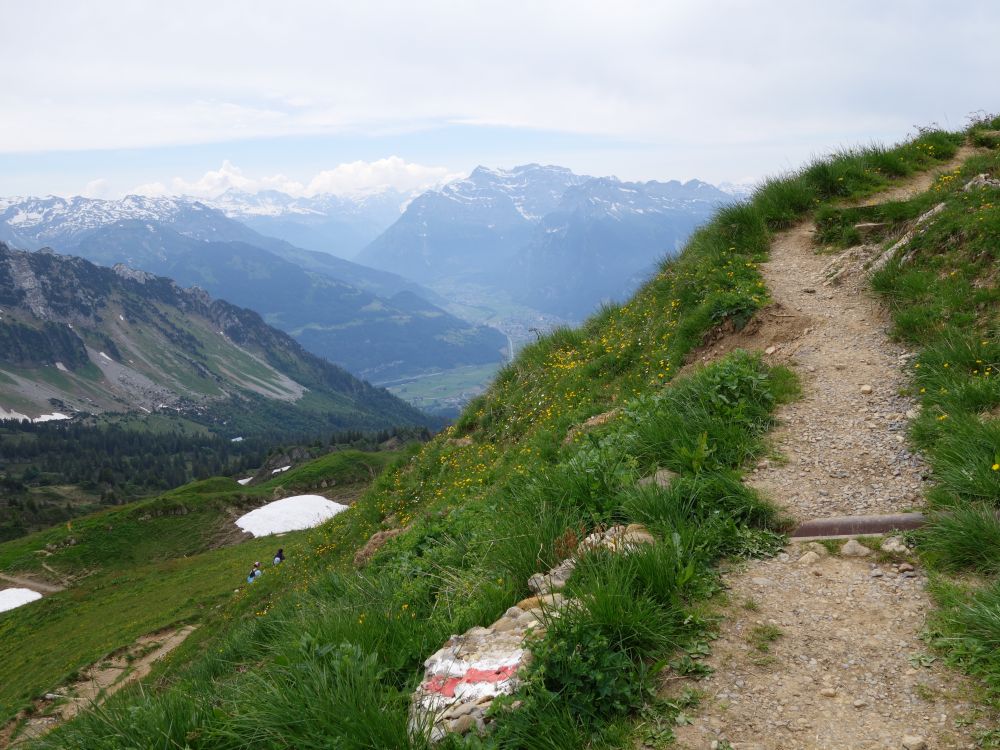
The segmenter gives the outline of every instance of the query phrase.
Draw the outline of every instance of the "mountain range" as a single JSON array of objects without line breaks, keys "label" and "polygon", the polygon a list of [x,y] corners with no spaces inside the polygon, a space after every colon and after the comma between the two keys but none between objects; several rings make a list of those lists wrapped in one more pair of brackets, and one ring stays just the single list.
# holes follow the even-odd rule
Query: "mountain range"
[{"label": "mountain range", "polygon": [[83,259],[46,252],[20,252],[0,242],[0,405],[6,413],[35,417],[56,412],[63,414],[135,411],[180,413],[215,427],[282,434],[291,430],[370,427],[426,423],[426,417],[385,391],[359,380],[344,370],[304,350],[293,338],[267,325],[256,313],[210,297],[203,289],[183,289],[171,280],[122,266],[104,268]]},{"label": "mountain range", "polygon": [[500,362],[507,339],[496,329],[466,323],[433,304],[434,293],[389,272],[373,269],[330,255],[299,248],[281,239],[265,236],[202,202],[181,198],[129,196],[117,201],[55,197],[0,200],[0,238],[25,249],[47,247],[109,266],[119,263],[169,277],[185,285],[197,285],[213,295],[255,310],[273,325],[293,335],[308,349],[364,378],[385,380],[435,369]]},{"label": "mountain range", "polygon": [[576,321],[588,316],[600,303],[625,298],[649,274],[657,261],[677,252],[694,228],[711,216],[717,208],[735,198],[702,181],[624,182],[612,177],[597,178],[576,174],[562,167],[531,164],[504,170],[477,167],[468,178],[422,194],[409,203],[400,218],[356,257],[358,261],[375,268],[388,269],[442,291],[463,283],[486,285],[506,294],[523,305]]}]

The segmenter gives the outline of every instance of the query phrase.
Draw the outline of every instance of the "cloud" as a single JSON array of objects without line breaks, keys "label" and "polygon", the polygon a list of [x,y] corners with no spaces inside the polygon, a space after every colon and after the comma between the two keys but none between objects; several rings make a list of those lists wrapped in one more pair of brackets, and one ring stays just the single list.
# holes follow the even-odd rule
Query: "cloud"
[{"label": "cloud", "polygon": [[464,176],[445,167],[438,167],[409,163],[395,155],[371,162],[359,161],[341,164],[333,169],[321,171],[310,181],[306,190],[307,194],[326,193],[340,194],[361,192],[384,187],[391,187],[402,192],[421,190]]},{"label": "cloud", "polygon": [[[444,167],[409,163],[396,155],[369,162],[359,161],[340,164],[331,169],[320,171],[305,184],[281,174],[258,177],[250,176],[226,159],[218,170],[210,170],[194,181],[175,176],[168,183],[154,182],[137,186],[131,192],[150,196],[183,195],[206,199],[214,198],[231,189],[253,193],[263,190],[275,190],[295,196],[310,196],[320,193],[330,193],[341,195],[362,193],[385,188],[393,188],[402,192],[423,190],[462,176]],[[107,181],[95,180],[93,184]]]},{"label": "cloud", "polygon": [[[19,72],[4,78],[4,116],[0,120],[0,152],[132,148],[227,142],[238,139],[381,132],[413,123],[475,123],[630,139],[680,151],[689,146],[754,146],[778,137],[788,142],[867,132],[904,129],[948,115],[959,120],[970,110],[999,105],[987,71],[1000,69],[1000,7],[989,0],[967,0],[957,9],[906,0],[850,0],[824,5],[781,0],[765,4],[726,1],[626,2],[614,7],[601,0],[552,0],[540,3],[456,3],[452,1],[337,3],[303,0],[286,7],[264,2],[181,0],[159,5],[110,0],[98,4],[37,0],[5,7],[5,26],[14,29],[46,29],[44,46],[31,34],[10,34],[0,49],[0,70]],[[955,55],[929,55],[945,39]]]},{"label": "cloud", "polygon": [[84,187],[81,193],[84,197],[93,198],[108,198],[114,196],[114,190],[110,181],[105,178],[98,178],[88,182]]}]

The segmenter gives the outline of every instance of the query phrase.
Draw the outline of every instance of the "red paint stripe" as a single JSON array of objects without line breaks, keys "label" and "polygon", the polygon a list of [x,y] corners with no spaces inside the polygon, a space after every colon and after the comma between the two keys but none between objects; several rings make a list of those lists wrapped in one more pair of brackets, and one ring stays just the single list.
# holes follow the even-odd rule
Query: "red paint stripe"
[{"label": "red paint stripe", "polygon": [[492,670],[484,670],[471,668],[461,677],[446,677],[442,675],[435,675],[424,682],[422,686],[425,691],[433,693],[439,693],[445,697],[455,697],[456,688],[461,684],[495,683],[511,679],[516,673],[518,666],[515,664]]}]

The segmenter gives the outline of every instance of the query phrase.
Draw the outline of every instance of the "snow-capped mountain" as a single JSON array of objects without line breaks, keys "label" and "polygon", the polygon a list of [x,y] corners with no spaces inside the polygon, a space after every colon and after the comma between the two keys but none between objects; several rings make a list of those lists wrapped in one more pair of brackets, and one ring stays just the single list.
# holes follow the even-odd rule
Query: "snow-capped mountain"
[{"label": "snow-capped mountain", "polygon": [[531,164],[507,170],[478,167],[469,177],[422,194],[410,203],[399,220],[359,254],[358,261],[377,268],[390,269],[433,287],[465,281],[489,285],[545,312],[580,319],[603,301],[625,296],[657,260],[676,252],[696,226],[733,197],[700,180],[630,183],[611,177],[597,178],[576,174],[562,167]]},{"label": "snow-capped mountain", "polygon": [[182,198],[130,195],[118,200],[91,199],[79,196],[68,198],[54,196],[0,198],[0,238],[7,239],[20,247],[35,249],[49,245],[65,245],[75,241],[88,232],[122,220],[144,220],[168,223],[175,223],[183,214],[204,212],[209,208],[198,201]]},{"label": "snow-capped mountain", "polygon": [[411,202],[398,220],[358,255],[358,261],[377,268],[396,268],[396,272],[422,282],[434,282],[443,276],[488,275],[528,239],[535,224],[545,215],[555,209],[568,189],[592,178],[575,174],[563,167],[531,164],[507,170],[478,167],[467,178],[452,182],[439,189],[426,191]]}]

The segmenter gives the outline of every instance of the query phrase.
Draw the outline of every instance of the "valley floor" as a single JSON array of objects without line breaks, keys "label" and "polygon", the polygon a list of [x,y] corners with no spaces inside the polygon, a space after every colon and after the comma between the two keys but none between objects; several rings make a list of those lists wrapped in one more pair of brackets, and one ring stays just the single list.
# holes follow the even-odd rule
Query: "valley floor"
[{"label": "valley floor", "polygon": [[[679,747],[775,750],[791,748],[978,748],[974,737],[990,726],[971,700],[973,686],[929,655],[920,637],[932,605],[923,572],[875,550],[860,558],[828,553],[826,546],[792,544],[779,558],[752,562],[725,575],[730,594],[721,631],[709,662],[716,672],[696,686],[706,694],[692,724],[677,729]],[[887,338],[888,317],[870,293],[866,274],[825,287],[822,273],[830,258],[816,253],[813,224],[806,221],[776,236],[763,274],[782,318],[790,319],[757,344],[774,360],[792,367],[800,377],[804,397],[783,407],[774,437],[779,459],[759,462],[750,481],[799,521],[834,516],[898,513],[920,507],[925,465],[905,445],[905,428],[916,402],[900,395],[908,353]],[[924,173],[876,199],[903,199],[929,188],[935,174]],[[966,147],[943,170],[953,169],[972,153]]]}]

